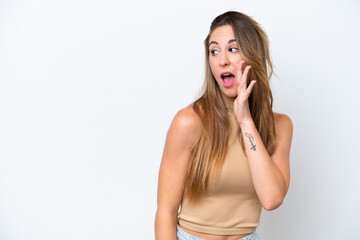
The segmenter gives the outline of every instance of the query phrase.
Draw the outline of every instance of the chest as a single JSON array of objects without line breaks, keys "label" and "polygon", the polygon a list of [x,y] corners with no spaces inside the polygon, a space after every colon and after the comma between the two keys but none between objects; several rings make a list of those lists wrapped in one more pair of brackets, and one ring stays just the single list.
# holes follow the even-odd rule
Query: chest
[{"label": "chest", "polygon": [[208,190],[208,195],[229,194],[254,194],[255,191],[251,177],[251,174],[247,158],[243,152],[239,141],[236,139],[229,143],[229,149],[224,162],[220,175],[218,179],[215,183],[209,185]]}]

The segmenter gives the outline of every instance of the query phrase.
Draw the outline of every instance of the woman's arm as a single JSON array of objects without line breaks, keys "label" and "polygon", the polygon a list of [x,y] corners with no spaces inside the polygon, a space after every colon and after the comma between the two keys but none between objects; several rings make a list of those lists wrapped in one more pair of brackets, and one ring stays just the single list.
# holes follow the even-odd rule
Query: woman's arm
[{"label": "woman's arm", "polygon": [[292,139],[293,127],[291,119],[286,114],[275,114],[276,142],[274,152],[270,157],[262,141],[253,121],[250,121],[240,124],[243,136],[247,156],[249,164],[251,175],[255,190],[262,205],[267,210],[273,210],[277,208],[281,205],[289,187],[290,175],[289,161],[290,149]]},{"label": "woman's arm", "polygon": [[183,194],[184,181],[187,165],[192,147],[201,133],[201,122],[198,116],[190,106],[177,112],[168,130],[160,167],[158,180],[157,209],[155,219],[155,240],[176,240],[176,232],[177,218],[179,207]]},{"label": "woman's arm", "polygon": [[275,125],[276,135],[275,150],[273,154],[269,156],[251,116],[249,108],[248,99],[257,80],[251,80],[248,87],[247,84],[248,73],[251,67],[248,64],[242,72],[242,66],[246,61],[241,61],[237,68],[236,84],[237,86],[237,96],[234,102],[234,112],[237,118],[239,124],[242,131],[245,148],[249,164],[251,175],[255,190],[262,205],[267,210],[272,210],[280,206],[288,190],[290,177],[289,162],[289,158],[293,127],[291,119],[287,115],[281,114],[275,114]]}]

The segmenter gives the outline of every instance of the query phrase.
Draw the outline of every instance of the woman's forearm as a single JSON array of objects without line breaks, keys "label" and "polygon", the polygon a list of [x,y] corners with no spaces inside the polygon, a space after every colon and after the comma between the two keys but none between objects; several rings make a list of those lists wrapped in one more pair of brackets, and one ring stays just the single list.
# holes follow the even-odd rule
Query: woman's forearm
[{"label": "woman's forearm", "polygon": [[177,214],[172,214],[170,213],[157,210],[155,218],[155,239],[158,240],[175,240],[177,239],[176,234],[177,218]]},{"label": "woman's forearm", "polygon": [[240,125],[242,132],[245,148],[246,153],[248,160],[250,171],[255,190],[262,205],[266,210],[272,210],[278,207],[282,202],[285,196],[286,192],[286,185],[285,180],[283,176],[280,171],[273,162],[264,145],[253,121],[249,121],[249,122],[241,124]]}]

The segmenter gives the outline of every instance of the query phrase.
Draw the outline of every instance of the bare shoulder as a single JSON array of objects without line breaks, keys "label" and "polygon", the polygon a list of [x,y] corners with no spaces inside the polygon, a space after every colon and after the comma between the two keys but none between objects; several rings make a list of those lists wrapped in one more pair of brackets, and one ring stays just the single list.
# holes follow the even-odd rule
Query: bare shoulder
[{"label": "bare shoulder", "polygon": [[174,122],[181,125],[187,129],[191,130],[195,130],[199,128],[201,128],[202,122],[201,124],[201,120],[197,113],[194,111],[192,107],[186,107],[184,108],[179,110],[176,114],[173,120],[173,122]]},{"label": "bare shoulder", "polygon": [[293,123],[291,119],[288,115],[281,113],[276,113],[274,112],[275,127],[276,129],[277,135],[290,134],[292,134],[293,130]]},{"label": "bare shoulder", "polygon": [[292,141],[293,131],[293,124],[291,119],[288,115],[279,113],[274,113],[275,123],[276,137],[275,146],[275,150],[272,156],[272,159],[276,162],[280,160],[274,160],[277,159],[288,159]]},{"label": "bare shoulder", "polygon": [[177,135],[178,137],[182,136],[188,140],[187,143],[196,141],[196,139],[200,137],[201,134],[202,124],[201,120],[198,114],[194,111],[192,107],[186,107],[184,108],[179,110],[174,117],[170,127],[169,131],[172,130],[172,133]]}]

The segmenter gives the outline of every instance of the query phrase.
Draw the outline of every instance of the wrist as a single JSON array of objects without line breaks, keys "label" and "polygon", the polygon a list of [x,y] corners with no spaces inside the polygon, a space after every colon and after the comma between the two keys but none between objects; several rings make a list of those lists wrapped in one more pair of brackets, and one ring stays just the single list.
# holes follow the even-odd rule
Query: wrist
[{"label": "wrist", "polygon": [[251,126],[255,125],[252,119],[246,119],[248,120],[244,120],[240,122],[238,122],[238,123],[241,128],[247,126]]}]

